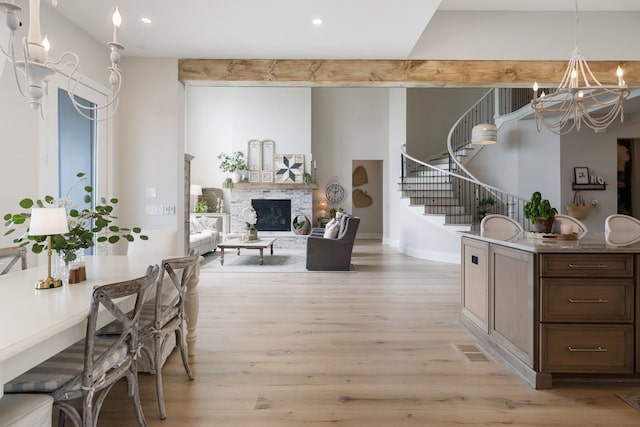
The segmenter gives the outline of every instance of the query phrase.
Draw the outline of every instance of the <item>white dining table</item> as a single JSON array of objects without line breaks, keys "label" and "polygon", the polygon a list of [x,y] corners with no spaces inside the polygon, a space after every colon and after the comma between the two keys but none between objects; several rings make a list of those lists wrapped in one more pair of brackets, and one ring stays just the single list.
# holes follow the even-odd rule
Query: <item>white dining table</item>
[{"label": "white dining table", "polygon": [[[110,256],[86,256],[87,281],[74,284],[66,284],[59,288],[35,290],[35,282],[45,278],[47,270],[45,265],[14,272],[0,276],[0,381],[4,384],[86,336],[86,323],[93,289],[96,286],[133,279],[144,275],[148,266],[162,263],[161,257],[145,255],[137,256]],[[98,319],[98,327],[106,325],[113,317],[102,306],[102,313]],[[120,299],[117,303],[123,310],[132,309],[134,302],[134,297]],[[190,354],[193,354],[195,323],[187,327],[192,332]],[[197,311],[197,298],[193,298],[195,305]],[[198,316],[191,316],[194,323]],[[4,392],[0,387],[0,398]]]}]

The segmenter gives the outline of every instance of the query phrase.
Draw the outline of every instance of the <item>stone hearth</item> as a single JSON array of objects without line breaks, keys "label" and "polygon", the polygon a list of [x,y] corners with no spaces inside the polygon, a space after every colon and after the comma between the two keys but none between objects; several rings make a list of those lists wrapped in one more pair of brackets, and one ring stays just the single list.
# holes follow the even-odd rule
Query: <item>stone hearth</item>
[{"label": "stone hearth", "polygon": [[[234,185],[230,192],[230,233],[242,233],[245,228],[245,222],[242,217],[243,209],[251,206],[251,199],[286,199],[291,200],[291,216],[292,220],[299,215],[304,215],[311,220],[313,208],[312,198],[314,189],[318,185],[294,184],[239,183]],[[306,236],[300,236],[291,231],[260,231],[259,236],[268,236],[278,238],[273,246],[280,247],[302,248],[306,246]]]}]

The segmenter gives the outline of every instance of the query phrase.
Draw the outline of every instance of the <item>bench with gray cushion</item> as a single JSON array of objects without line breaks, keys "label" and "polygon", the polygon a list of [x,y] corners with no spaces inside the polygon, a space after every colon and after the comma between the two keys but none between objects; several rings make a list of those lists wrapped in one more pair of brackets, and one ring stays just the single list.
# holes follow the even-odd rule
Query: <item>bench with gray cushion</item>
[{"label": "bench with gray cushion", "polygon": [[52,422],[52,415],[53,399],[50,395],[44,394],[8,394],[0,398],[0,426],[7,427],[50,427]]},{"label": "bench with gray cushion", "polygon": [[338,233],[336,238],[329,238],[324,236],[319,229],[313,229],[307,240],[306,263],[307,270],[338,271],[342,271],[349,270],[351,266],[351,260],[353,247],[360,219],[344,212],[340,217]]},{"label": "bench with gray cushion", "polygon": [[[48,394],[53,398],[54,406],[60,409],[60,425],[64,425],[64,419],[69,418],[76,427],[95,426],[103,402],[112,386],[122,378],[126,378],[128,385],[128,393],[132,399],[137,420],[140,426],[147,426],[143,413],[139,395],[137,377],[137,360],[139,352],[138,331],[139,321],[146,292],[157,279],[159,271],[159,266],[148,267],[145,276],[132,280],[99,286],[94,289],[88,315],[85,339],[79,341],[4,385],[4,393],[37,393]],[[102,307],[117,319],[123,326],[121,333],[116,336],[106,338],[95,335],[99,308]],[[127,315],[113,302],[127,296],[135,297],[135,308]],[[81,400],[73,404],[71,400]]]}]

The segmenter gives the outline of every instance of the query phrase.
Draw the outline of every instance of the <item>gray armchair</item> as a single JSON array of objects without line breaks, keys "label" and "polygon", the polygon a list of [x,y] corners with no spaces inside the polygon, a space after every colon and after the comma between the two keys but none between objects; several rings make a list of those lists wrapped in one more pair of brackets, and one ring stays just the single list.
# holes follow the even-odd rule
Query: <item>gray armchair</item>
[{"label": "gray armchair", "polygon": [[306,266],[307,270],[345,271],[350,269],[352,252],[353,247],[360,219],[357,217],[347,214],[343,214],[340,219],[340,228],[336,239],[324,238],[319,230],[314,229],[308,238],[307,243]]}]

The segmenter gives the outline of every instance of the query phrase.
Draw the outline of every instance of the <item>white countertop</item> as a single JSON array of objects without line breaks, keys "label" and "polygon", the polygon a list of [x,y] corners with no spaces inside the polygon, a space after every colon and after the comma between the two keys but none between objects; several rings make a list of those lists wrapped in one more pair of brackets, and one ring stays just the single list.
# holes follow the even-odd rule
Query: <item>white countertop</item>
[{"label": "white countertop", "polygon": [[610,242],[623,242],[623,236],[614,236],[596,235],[588,235],[582,239],[578,240],[563,240],[556,238],[537,238],[527,237],[527,234],[521,234],[515,237],[505,235],[474,232],[460,232],[462,236],[497,244],[504,246],[535,253],[551,253],[558,252],[581,253],[587,253],[591,252],[598,253],[640,253],[640,242],[626,244],[613,244]]}]

